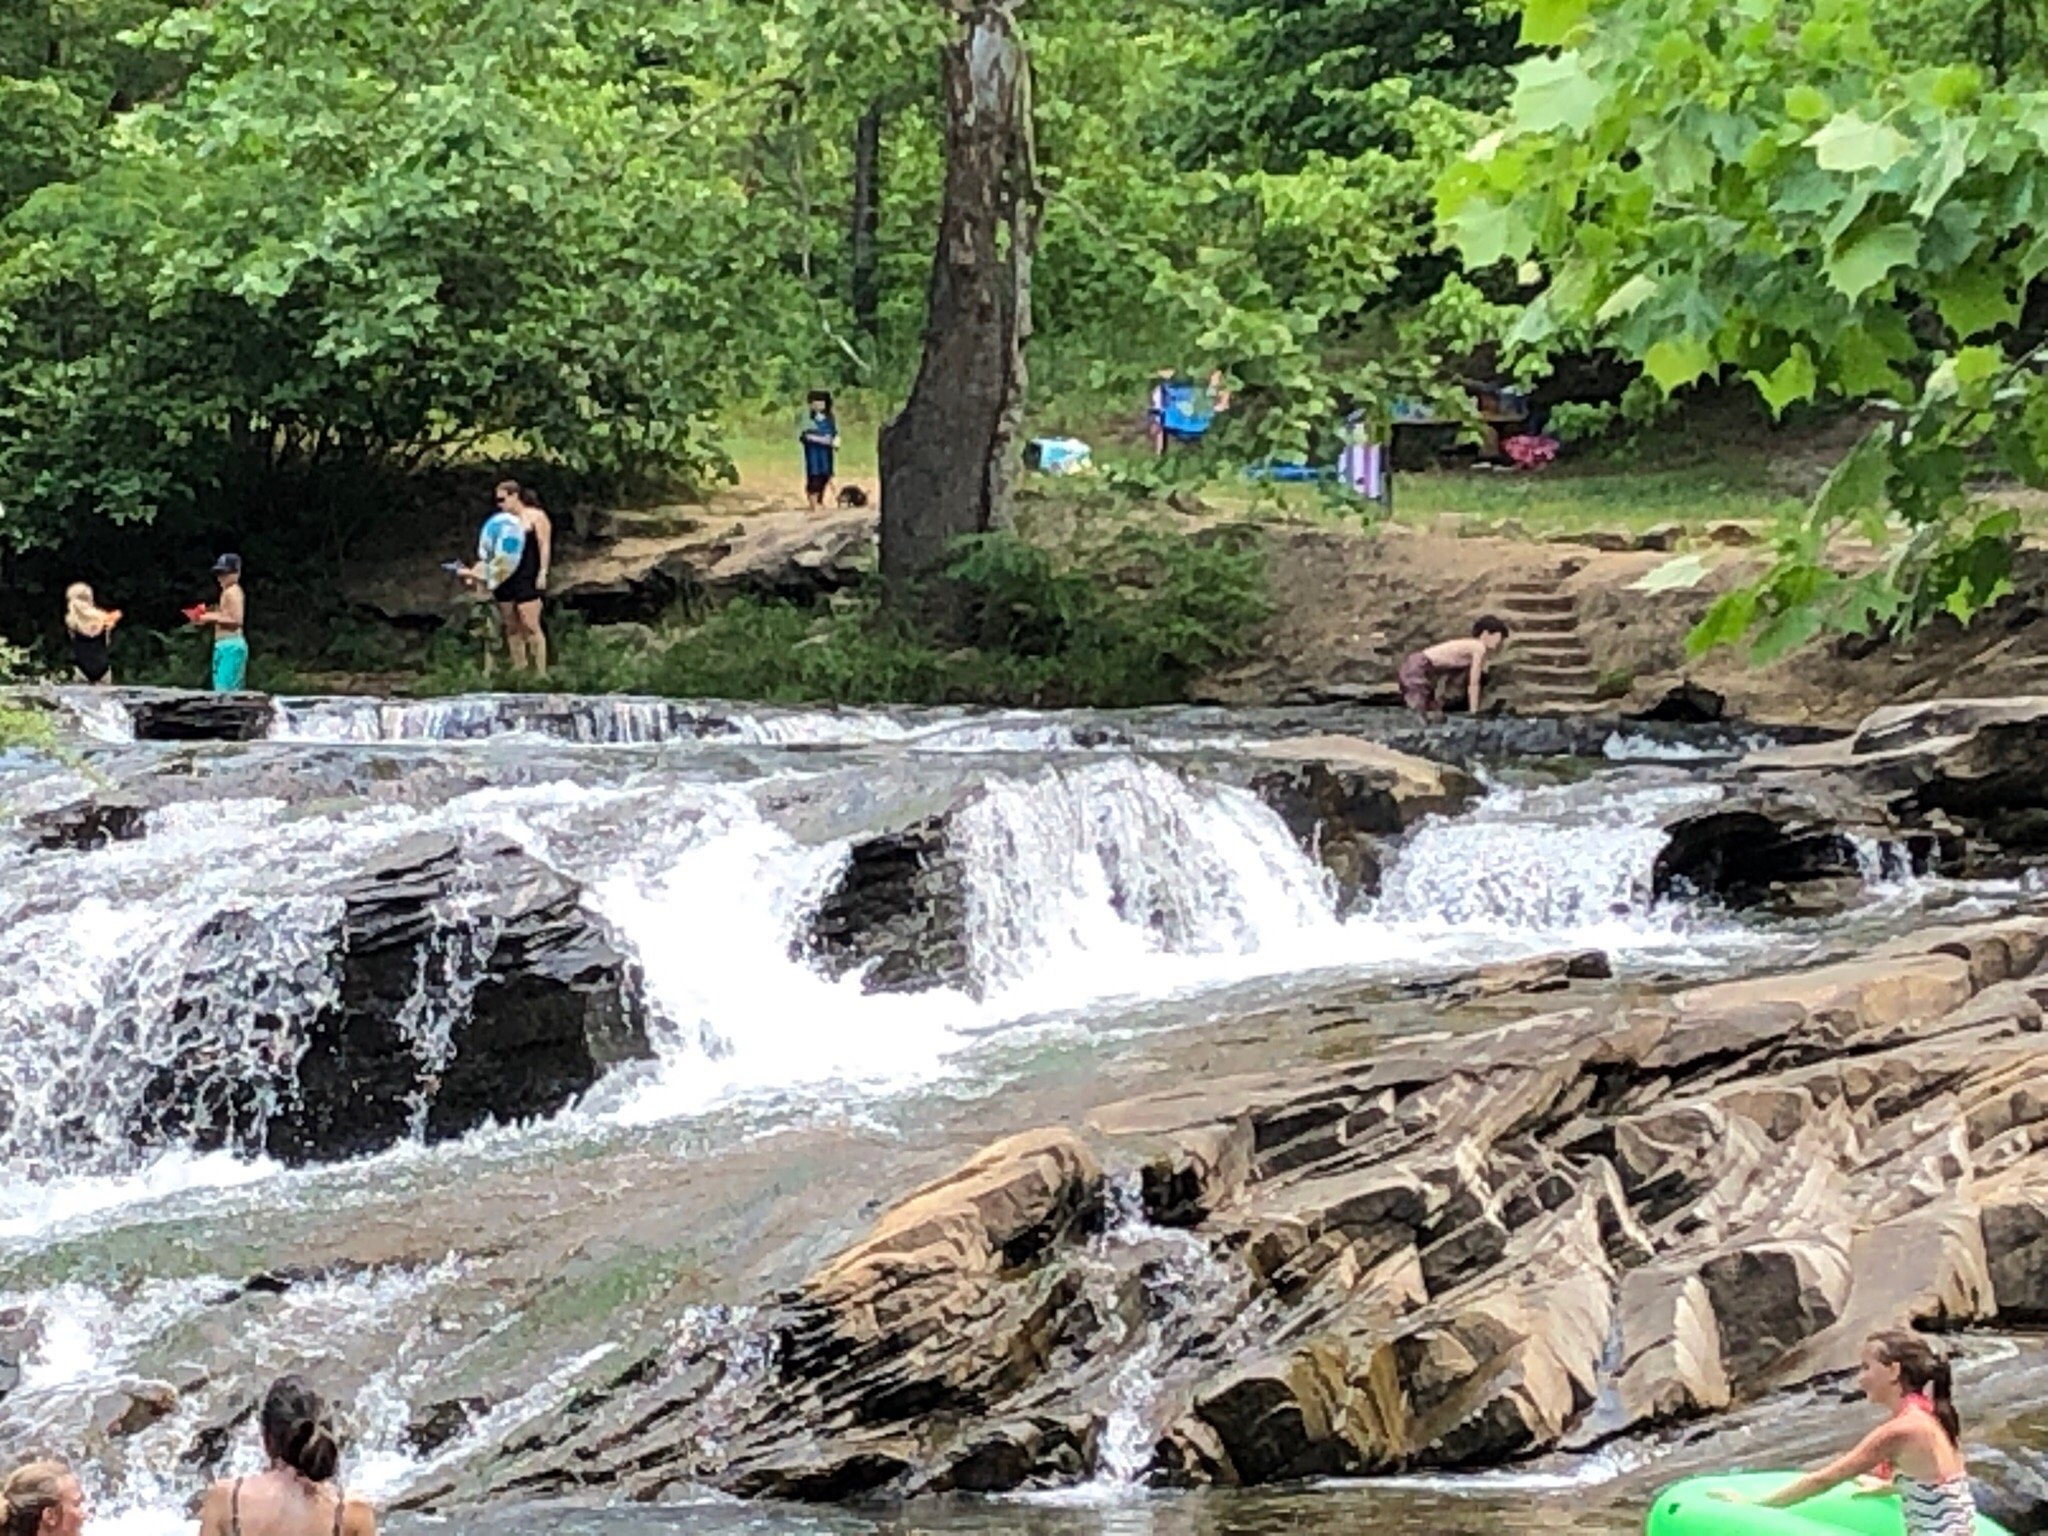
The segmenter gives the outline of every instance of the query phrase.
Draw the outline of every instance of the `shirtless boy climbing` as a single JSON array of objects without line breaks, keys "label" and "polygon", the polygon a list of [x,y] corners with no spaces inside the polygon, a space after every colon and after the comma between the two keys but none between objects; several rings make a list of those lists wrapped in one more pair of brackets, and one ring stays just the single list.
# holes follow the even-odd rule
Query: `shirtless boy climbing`
[{"label": "shirtless boy climbing", "polygon": [[1443,679],[1465,674],[1468,710],[1476,715],[1480,708],[1486,662],[1503,647],[1509,636],[1508,626],[1498,618],[1487,614],[1474,621],[1470,638],[1451,639],[1407,655],[1396,674],[1404,705],[1429,717],[1443,713],[1438,690]]}]

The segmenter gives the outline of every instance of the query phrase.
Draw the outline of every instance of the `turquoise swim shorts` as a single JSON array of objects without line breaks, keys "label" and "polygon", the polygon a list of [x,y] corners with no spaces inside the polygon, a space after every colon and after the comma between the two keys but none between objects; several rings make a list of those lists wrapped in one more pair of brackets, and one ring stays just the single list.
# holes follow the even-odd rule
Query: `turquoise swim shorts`
[{"label": "turquoise swim shorts", "polygon": [[225,692],[241,690],[245,684],[249,652],[246,638],[238,634],[216,636],[212,654],[212,690]]}]

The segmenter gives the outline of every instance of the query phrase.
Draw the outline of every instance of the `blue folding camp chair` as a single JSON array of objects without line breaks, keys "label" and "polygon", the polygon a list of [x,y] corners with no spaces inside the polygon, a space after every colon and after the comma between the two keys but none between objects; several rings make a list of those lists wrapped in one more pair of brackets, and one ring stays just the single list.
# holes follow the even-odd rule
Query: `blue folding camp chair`
[{"label": "blue folding camp chair", "polygon": [[1174,379],[1160,384],[1155,392],[1155,406],[1161,429],[1169,440],[1184,442],[1198,441],[1205,435],[1214,419],[1215,409],[1207,390],[1200,385]]}]

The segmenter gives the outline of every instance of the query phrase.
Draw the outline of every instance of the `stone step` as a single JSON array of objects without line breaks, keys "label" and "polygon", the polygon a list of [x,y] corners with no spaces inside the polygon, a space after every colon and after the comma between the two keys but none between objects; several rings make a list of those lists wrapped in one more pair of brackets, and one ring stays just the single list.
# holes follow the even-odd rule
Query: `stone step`
[{"label": "stone step", "polygon": [[1507,595],[1503,603],[1503,614],[1512,625],[1514,613],[1538,615],[1569,615],[1575,613],[1575,601],[1570,595],[1554,593],[1548,594],[1524,593]]},{"label": "stone step", "polygon": [[1510,675],[1528,685],[1553,686],[1593,686],[1597,681],[1597,675],[1590,666],[1563,665],[1539,666],[1516,667]]},{"label": "stone step", "polygon": [[1524,636],[1575,636],[1577,629],[1575,616],[1571,613],[1542,613],[1526,614],[1504,609],[1501,614],[1517,638]]},{"label": "stone step", "polygon": [[1536,635],[1515,643],[1507,664],[1519,666],[1527,665],[1558,664],[1590,667],[1593,659],[1585,646],[1574,635]]},{"label": "stone step", "polygon": [[1601,700],[1594,691],[1523,690],[1516,693],[1514,697],[1519,707],[1525,711],[1559,711],[1568,709],[1590,711],[1606,706],[1611,708],[1611,703]]}]

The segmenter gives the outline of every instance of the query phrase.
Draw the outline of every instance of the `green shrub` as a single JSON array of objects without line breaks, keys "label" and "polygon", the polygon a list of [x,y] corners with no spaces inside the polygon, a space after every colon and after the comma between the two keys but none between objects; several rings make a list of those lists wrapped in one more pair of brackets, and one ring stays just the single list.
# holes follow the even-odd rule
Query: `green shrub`
[{"label": "green shrub", "polygon": [[1262,548],[1252,530],[1234,526],[1196,531],[1117,520],[1046,546],[1007,532],[963,542],[949,574],[968,587],[978,627],[971,645],[947,648],[899,623],[882,605],[874,584],[839,596],[823,610],[749,598],[733,599],[692,624],[588,626],[572,613],[549,617],[550,675],[540,682],[507,672],[487,609],[469,633],[444,632],[428,645],[417,690],[428,695],[502,688],[839,704],[936,703],[1045,706],[1126,706],[1178,701],[1195,677],[1247,653],[1252,637],[1270,610]]}]

